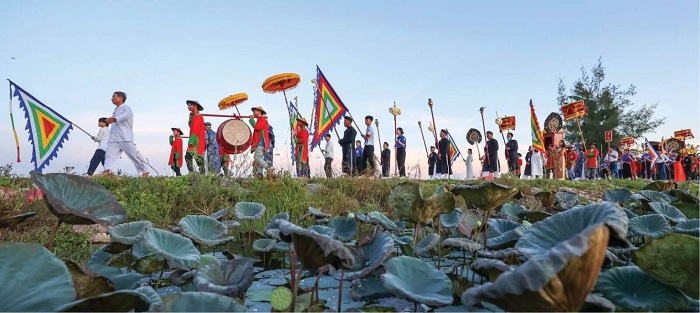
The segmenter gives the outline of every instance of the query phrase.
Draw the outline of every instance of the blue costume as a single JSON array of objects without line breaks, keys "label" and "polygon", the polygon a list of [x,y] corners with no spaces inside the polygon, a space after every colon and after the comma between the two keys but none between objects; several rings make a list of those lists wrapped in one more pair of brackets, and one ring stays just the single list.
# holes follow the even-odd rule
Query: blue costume
[{"label": "blue costume", "polygon": [[207,160],[209,171],[214,175],[219,175],[221,170],[221,162],[219,154],[219,146],[216,140],[216,134],[213,130],[209,129],[205,131],[205,139],[207,155]]}]

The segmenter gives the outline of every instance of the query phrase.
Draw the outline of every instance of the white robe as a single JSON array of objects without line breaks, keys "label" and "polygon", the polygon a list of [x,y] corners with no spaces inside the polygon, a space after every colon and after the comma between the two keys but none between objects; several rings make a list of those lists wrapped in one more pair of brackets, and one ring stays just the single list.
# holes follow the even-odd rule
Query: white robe
[{"label": "white robe", "polygon": [[545,161],[544,159],[544,155],[538,151],[536,150],[532,153],[531,160],[531,173],[532,177],[539,176],[541,179],[543,176],[543,165]]},{"label": "white robe", "polygon": [[474,178],[472,162],[473,162],[473,156],[470,154],[469,154],[464,162],[465,162],[466,166],[466,179],[469,180],[470,180]]}]

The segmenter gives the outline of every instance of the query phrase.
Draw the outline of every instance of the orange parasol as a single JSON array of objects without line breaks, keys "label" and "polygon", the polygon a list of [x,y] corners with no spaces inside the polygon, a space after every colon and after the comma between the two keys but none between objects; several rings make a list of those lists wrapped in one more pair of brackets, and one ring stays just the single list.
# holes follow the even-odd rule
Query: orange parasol
[{"label": "orange parasol", "polygon": [[283,74],[274,75],[268,78],[263,82],[262,87],[263,91],[267,93],[275,93],[280,91],[284,92],[284,91],[295,88],[300,82],[300,75],[293,73],[281,73]]},{"label": "orange parasol", "polygon": [[221,100],[218,104],[219,109],[222,110],[237,106],[239,104],[248,100],[248,95],[245,93],[239,93],[232,95],[225,98]]}]

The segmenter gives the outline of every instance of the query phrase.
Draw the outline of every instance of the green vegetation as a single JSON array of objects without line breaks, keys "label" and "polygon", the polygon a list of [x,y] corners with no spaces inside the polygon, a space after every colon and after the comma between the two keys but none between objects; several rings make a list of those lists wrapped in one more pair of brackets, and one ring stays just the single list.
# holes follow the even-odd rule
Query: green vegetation
[{"label": "green vegetation", "polygon": [[[283,211],[289,213],[293,222],[307,214],[307,207],[313,207],[335,216],[348,212],[362,212],[381,211],[394,221],[396,216],[389,206],[389,197],[393,187],[403,180],[383,180],[364,178],[311,179],[307,180],[283,177],[272,180],[247,179],[226,181],[211,176],[191,175],[192,176],[139,178],[121,177],[112,179],[99,177],[93,179],[104,186],[116,197],[128,212],[127,222],[145,220],[153,222],[155,227],[168,229],[176,225],[180,219],[189,214],[210,214],[222,208],[232,209],[235,203],[240,201],[257,202],[265,205],[266,211],[260,220],[252,221],[253,229],[261,231],[272,216]],[[45,201],[37,201],[28,206],[24,197],[18,195],[0,207],[0,218],[36,210],[37,215],[14,228],[0,230],[0,242],[17,241],[46,243],[56,220],[47,210]],[[568,188],[591,200],[599,200],[605,190],[625,188],[636,192],[649,183],[644,181],[616,180],[582,181],[536,180],[522,180],[506,174],[495,182],[515,187],[526,195],[533,195],[533,187],[543,191],[556,191],[562,188]],[[55,252],[57,256],[76,260],[83,264],[96,248],[90,246],[88,234],[70,231],[69,225],[62,225],[55,241]],[[2,167],[0,171],[0,186],[12,188],[31,188],[31,180],[10,174],[12,170]],[[462,185],[463,181],[434,181],[421,182],[422,197],[428,198],[444,183]],[[698,183],[680,183],[679,189],[689,189],[691,194],[698,195]],[[464,201],[457,196],[457,207],[464,207]]]}]

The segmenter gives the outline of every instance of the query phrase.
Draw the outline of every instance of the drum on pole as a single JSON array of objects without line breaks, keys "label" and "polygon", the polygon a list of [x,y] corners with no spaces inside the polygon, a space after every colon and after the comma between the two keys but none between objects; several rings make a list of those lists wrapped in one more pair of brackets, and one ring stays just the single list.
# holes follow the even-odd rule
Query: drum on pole
[{"label": "drum on pole", "polygon": [[252,139],[252,133],[248,125],[243,121],[239,119],[230,119],[223,122],[218,128],[216,134],[216,139],[217,141],[224,151],[230,154],[239,154],[246,151],[250,147]]}]

